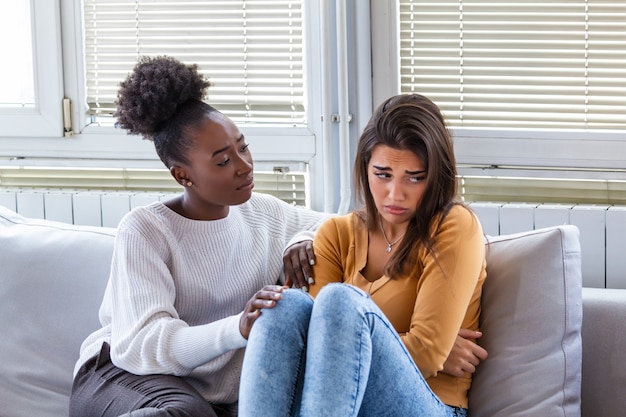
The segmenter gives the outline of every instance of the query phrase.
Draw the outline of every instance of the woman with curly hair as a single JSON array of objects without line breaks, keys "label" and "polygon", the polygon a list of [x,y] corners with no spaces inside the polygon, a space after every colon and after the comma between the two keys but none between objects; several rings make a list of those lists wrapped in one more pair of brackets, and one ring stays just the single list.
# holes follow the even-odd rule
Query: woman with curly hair
[{"label": "woman with curly hair", "polygon": [[70,416],[236,416],[241,363],[251,327],[264,310],[273,308],[281,298],[285,283],[300,288],[310,285],[312,254],[311,233],[327,215],[293,206],[271,196],[253,193],[253,162],[244,136],[229,118],[203,101],[208,84],[195,65],[186,65],[170,57],[142,58],[118,90],[117,126],[152,141],[159,157],[176,181],[185,188],[182,194],[168,201],[137,208],[124,217],[118,226],[109,281],[99,313],[101,327],[85,339],[77,362],[70,404]]},{"label": "woman with curly hair", "polygon": [[354,169],[355,187],[364,204],[362,208],[346,215],[329,218],[320,227],[315,236],[314,249],[317,260],[314,269],[316,279],[308,294],[287,289],[276,307],[261,316],[250,333],[242,371],[239,412],[241,416],[339,416],[343,417],[416,416],[439,417],[467,416],[467,395],[475,365],[486,357],[486,352],[470,340],[469,357],[459,368],[450,363],[460,327],[466,336],[478,337],[481,291],[486,275],[485,248],[481,226],[475,215],[457,198],[456,167],[452,142],[442,114],[434,103],[421,95],[407,94],[392,97],[378,107],[360,137]]}]

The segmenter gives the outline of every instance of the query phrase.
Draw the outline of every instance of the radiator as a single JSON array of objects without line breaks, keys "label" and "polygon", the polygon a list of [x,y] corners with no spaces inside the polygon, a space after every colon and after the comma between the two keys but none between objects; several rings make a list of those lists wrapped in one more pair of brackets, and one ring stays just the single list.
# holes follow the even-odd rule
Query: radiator
[{"label": "radiator", "polygon": [[563,224],[571,224],[577,226],[580,232],[583,286],[602,288],[626,288],[626,206],[545,204],[507,203],[471,203],[470,205],[477,215],[486,235],[500,235],[509,234]]},{"label": "radiator", "polygon": [[52,220],[71,224],[95,226],[116,227],[123,216],[135,207],[170,198],[176,193],[167,193],[108,191],[25,189],[14,190],[5,189],[0,191],[0,204],[26,217]]},{"label": "radiator", "polygon": [[[487,235],[500,235],[509,234],[563,224],[571,224],[577,226],[580,231],[583,285],[587,287],[608,288],[626,288],[626,206],[507,203],[484,203],[470,203],[470,207],[475,211]],[[116,227],[122,217],[134,207],[170,198],[176,193],[135,192],[131,191],[92,191],[76,190],[0,189],[0,204],[27,217],[45,219],[81,225]]]}]

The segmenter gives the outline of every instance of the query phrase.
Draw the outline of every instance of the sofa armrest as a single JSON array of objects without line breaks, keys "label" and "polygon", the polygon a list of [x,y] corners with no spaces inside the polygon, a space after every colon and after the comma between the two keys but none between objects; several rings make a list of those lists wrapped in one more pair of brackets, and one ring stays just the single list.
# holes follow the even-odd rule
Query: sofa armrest
[{"label": "sofa armrest", "polygon": [[614,289],[583,288],[583,319],[582,332],[583,354],[582,381],[582,416],[618,417],[624,416],[626,412],[626,290]]},{"label": "sofa armrest", "polygon": [[113,229],[74,225],[26,218],[0,206],[0,416],[5,417],[50,417],[67,416],[73,369],[79,354],[80,345],[87,335],[99,327],[98,311],[108,278],[115,234]]}]

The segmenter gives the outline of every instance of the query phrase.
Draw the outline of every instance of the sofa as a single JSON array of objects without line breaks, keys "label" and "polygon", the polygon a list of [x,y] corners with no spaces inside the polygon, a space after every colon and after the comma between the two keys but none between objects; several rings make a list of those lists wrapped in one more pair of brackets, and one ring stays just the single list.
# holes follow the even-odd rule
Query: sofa
[{"label": "sofa", "polygon": [[[582,288],[580,247],[577,227],[565,225],[506,236],[486,237],[488,275],[483,292],[481,326],[484,336],[478,340],[489,352],[489,358],[478,367],[470,393],[470,417],[553,416],[615,417],[626,415],[626,290]],[[0,206],[0,391],[0,417],[67,417],[73,369],[82,340],[98,326],[98,310],[107,280],[115,233],[113,228],[80,226],[27,218]]]}]

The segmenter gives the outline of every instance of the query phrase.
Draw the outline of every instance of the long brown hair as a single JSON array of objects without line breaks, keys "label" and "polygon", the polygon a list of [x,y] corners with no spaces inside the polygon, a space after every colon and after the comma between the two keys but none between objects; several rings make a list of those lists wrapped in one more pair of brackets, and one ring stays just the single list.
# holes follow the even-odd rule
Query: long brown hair
[{"label": "long brown hair", "polygon": [[377,145],[384,145],[394,149],[411,151],[423,161],[426,169],[426,189],[414,216],[410,221],[401,243],[386,265],[385,272],[390,278],[403,273],[407,267],[412,267],[416,257],[412,255],[421,244],[432,252],[433,246],[433,220],[439,218],[440,223],[453,204],[461,202],[457,199],[456,166],[453,144],[441,111],[430,99],[418,94],[401,94],[389,98],[376,109],[360,137],[354,167],[354,179],[357,200],[364,204],[364,209],[361,213],[368,229],[373,230],[378,227],[379,215],[369,187],[368,168],[373,150]]}]

